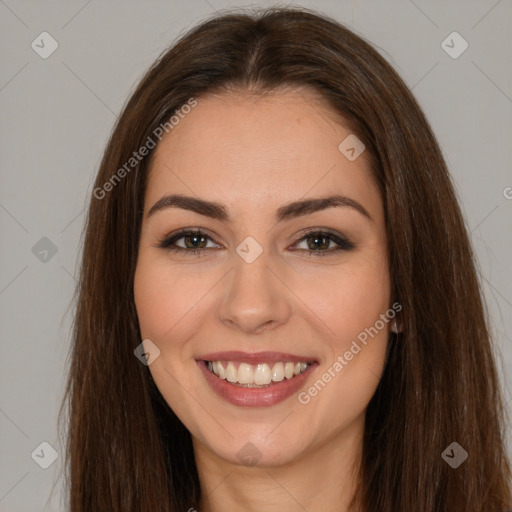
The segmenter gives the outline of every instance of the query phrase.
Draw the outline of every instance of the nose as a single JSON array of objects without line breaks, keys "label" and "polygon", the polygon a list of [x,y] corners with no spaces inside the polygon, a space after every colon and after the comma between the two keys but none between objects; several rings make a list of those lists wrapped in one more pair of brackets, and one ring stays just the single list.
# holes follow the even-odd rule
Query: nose
[{"label": "nose", "polygon": [[291,305],[292,295],[284,283],[285,276],[279,276],[279,269],[270,266],[270,259],[265,251],[255,261],[248,263],[236,254],[233,268],[224,281],[223,295],[219,303],[217,312],[219,320],[230,328],[254,334],[267,330],[271,330],[287,322],[291,314],[292,309]]}]

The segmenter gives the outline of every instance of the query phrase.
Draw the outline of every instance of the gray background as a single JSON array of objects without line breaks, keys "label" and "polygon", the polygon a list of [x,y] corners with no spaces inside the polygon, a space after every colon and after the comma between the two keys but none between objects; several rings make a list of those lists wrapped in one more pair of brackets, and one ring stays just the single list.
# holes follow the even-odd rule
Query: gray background
[{"label": "gray background", "polygon": [[[1,153],[0,223],[2,235],[0,258],[0,324],[1,334],[0,387],[0,511],[64,511],[61,472],[63,439],[58,438],[56,419],[63,392],[66,358],[70,343],[71,304],[85,206],[103,150],[117,114],[142,73],[174,38],[217,9],[256,4],[223,0],[171,1],[40,1],[0,0],[0,29],[2,66],[0,71]],[[502,358],[499,365],[509,412],[512,405],[510,380],[505,378],[512,368],[512,280],[509,266],[512,259],[512,201],[504,196],[512,197],[512,167],[511,0],[447,1],[302,1],[300,5],[321,10],[344,23],[377,46],[413,90],[437,136],[454,179],[479,262],[481,277],[493,322],[493,329]],[[48,59],[42,59],[30,46],[43,30],[49,32],[60,46]],[[444,51],[440,43],[455,30],[470,44],[467,50],[455,60]],[[45,440],[61,455],[48,469],[42,469],[30,455]],[[58,249],[54,255],[31,250],[45,236]]]}]

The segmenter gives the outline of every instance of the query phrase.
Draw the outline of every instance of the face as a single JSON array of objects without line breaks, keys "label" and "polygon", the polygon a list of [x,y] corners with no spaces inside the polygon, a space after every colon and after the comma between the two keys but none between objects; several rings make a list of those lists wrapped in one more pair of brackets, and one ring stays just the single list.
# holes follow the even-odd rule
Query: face
[{"label": "face", "polygon": [[144,346],[149,353],[156,346],[161,351],[148,368],[163,397],[192,434],[195,450],[234,464],[255,462],[268,466],[285,464],[329,446],[339,446],[342,439],[356,439],[362,431],[366,406],[374,393],[383,369],[389,332],[390,285],[383,205],[364,152],[356,159],[358,144],[341,144],[351,133],[313,93],[305,90],[277,92],[256,99],[243,93],[197,98],[198,103],[158,145],[149,171],[134,288],[136,307]]}]

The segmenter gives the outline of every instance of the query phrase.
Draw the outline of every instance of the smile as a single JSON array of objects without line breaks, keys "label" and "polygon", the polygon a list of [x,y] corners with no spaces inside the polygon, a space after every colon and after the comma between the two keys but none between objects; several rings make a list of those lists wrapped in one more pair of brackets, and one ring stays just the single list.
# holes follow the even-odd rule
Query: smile
[{"label": "smile", "polygon": [[299,391],[312,373],[319,366],[317,361],[308,357],[274,352],[247,353],[230,351],[204,355],[196,361],[209,387],[221,398],[234,405],[246,407],[256,407],[271,406],[283,401]]},{"label": "smile", "polygon": [[272,364],[262,363],[255,365],[231,361],[207,361],[207,368],[219,378],[224,379],[233,384],[248,387],[266,387],[275,383],[283,381],[285,379],[291,379],[307,370],[308,362],[277,362]]}]

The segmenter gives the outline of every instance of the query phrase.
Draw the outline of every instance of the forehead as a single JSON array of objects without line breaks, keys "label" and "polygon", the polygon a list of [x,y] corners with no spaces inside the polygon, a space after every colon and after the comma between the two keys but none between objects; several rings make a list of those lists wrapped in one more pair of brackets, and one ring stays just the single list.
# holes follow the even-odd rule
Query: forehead
[{"label": "forehead", "polygon": [[221,202],[250,208],[251,204],[260,208],[274,198],[279,202],[296,200],[305,196],[317,196],[335,192],[366,202],[377,217],[380,200],[377,186],[372,178],[368,161],[364,152],[352,162],[339,150],[339,146],[352,132],[319,96],[308,90],[288,90],[257,96],[245,93],[229,93],[198,98],[197,103],[162,140],[155,151],[149,174],[146,196],[149,202],[157,200],[163,195],[178,192],[207,197]]}]

